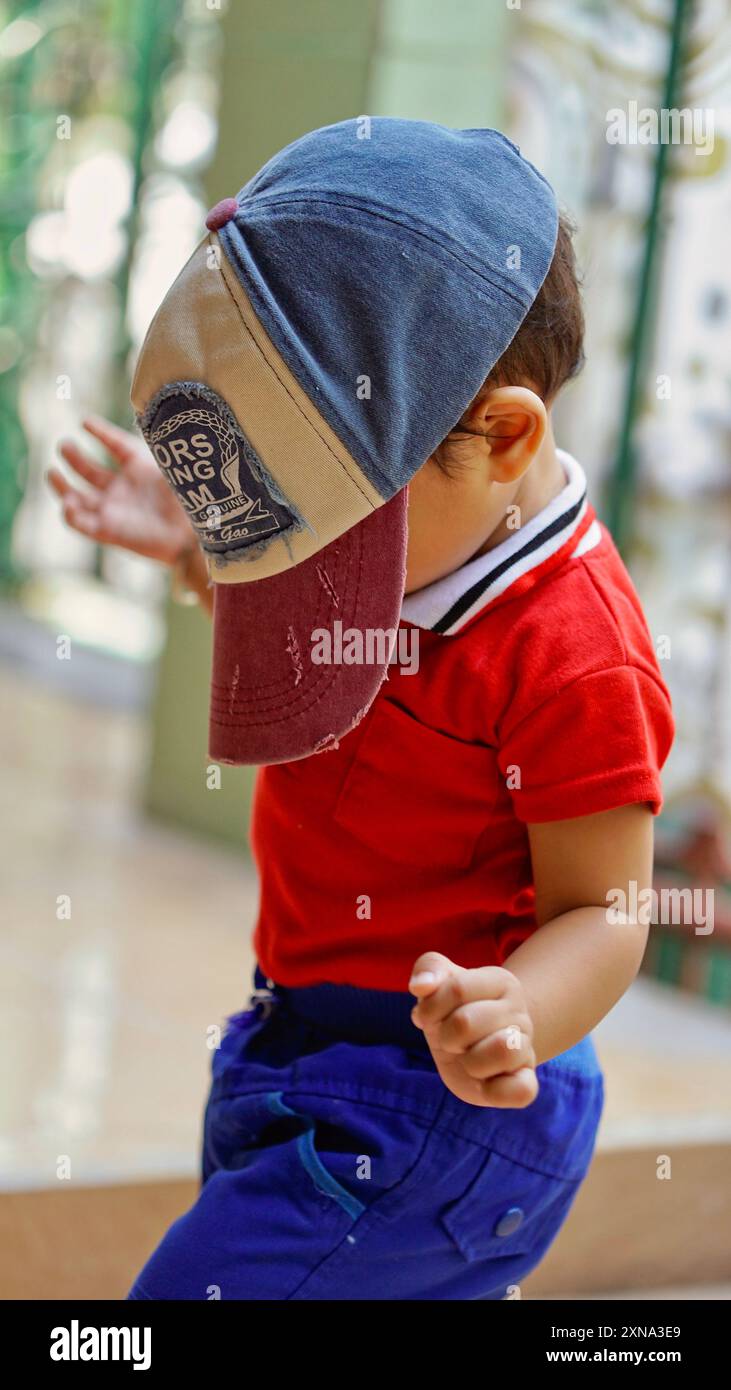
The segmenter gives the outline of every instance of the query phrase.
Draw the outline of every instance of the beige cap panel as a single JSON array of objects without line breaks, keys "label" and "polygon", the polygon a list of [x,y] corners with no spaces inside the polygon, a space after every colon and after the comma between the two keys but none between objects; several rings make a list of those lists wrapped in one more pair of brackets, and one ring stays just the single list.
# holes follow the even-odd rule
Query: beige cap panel
[{"label": "beige cap panel", "polygon": [[227,403],[271,476],[310,527],[278,538],[252,557],[221,560],[207,554],[211,578],[218,583],[237,583],[269,577],[307,558],[363,519],[384,501],[305,393],[261,325],[237,277],[228,264],[215,233],[203,239],[169,291],[151,325],[143,345],[130,394],[136,413],[142,414],[158,391],[174,381],[199,381],[219,394]]}]

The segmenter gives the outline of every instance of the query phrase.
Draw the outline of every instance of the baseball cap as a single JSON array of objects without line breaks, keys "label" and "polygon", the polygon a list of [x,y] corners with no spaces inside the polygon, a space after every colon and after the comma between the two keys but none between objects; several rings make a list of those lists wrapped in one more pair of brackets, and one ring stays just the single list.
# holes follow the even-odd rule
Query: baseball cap
[{"label": "baseball cap", "polygon": [[[243,764],[287,762],[331,746],[365,715],[388,672],[404,593],[408,482],[458,421],[519,327],[545,279],[555,247],[558,216],[553,189],[511,141],[493,129],[451,129],[431,122],[360,116],[313,131],[278,152],[238,193],[210,210],[206,234],[164,298],[143,343],[131,391],[138,423],[164,475],[184,506],[206,556],[215,596],[208,754],[219,762]],[[374,635],[372,641],[333,644],[341,659],[329,661],[322,635],[336,632]]]}]

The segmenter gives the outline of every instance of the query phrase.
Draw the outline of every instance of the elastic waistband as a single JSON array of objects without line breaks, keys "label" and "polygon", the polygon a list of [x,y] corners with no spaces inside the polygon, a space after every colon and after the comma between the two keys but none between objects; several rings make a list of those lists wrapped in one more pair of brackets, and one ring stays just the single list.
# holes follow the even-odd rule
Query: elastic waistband
[{"label": "elastic waistband", "polygon": [[373,990],[344,984],[324,983],[313,986],[291,988],[275,983],[271,985],[258,965],[254,974],[256,989],[264,1001],[268,994],[303,1021],[343,1040],[358,1043],[393,1043],[411,1050],[429,1053],[429,1048],[423,1033],[411,1020],[411,1012],[418,1001],[409,993]]},{"label": "elastic waistband", "polygon": [[[271,998],[299,1019],[341,1040],[364,1044],[395,1044],[408,1050],[431,1056],[425,1035],[410,1019],[417,998],[408,993],[372,990],[343,984],[325,983],[314,986],[293,988],[272,984],[257,965],[253,976],[259,999]],[[601,1085],[602,1071],[590,1033],[566,1051],[541,1064],[539,1069],[544,1081],[556,1073]]]}]

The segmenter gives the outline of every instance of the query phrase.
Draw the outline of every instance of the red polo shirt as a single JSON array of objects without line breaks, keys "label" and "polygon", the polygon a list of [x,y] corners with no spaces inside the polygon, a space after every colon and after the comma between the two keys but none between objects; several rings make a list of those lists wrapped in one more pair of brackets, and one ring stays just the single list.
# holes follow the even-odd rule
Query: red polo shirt
[{"label": "red polo shirt", "polygon": [[465,967],[502,963],[536,927],[527,824],[584,816],[639,801],[661,808],[660,770],[673,739],[671,704],[636,593],[615,548],[586,501],[584,474],[574,460],[562,453],[568,486],[544,511],[497,548],[403,602],[402,627],[419,633],[419,672],[409,675],[395,664],[365,719],[331,751],[259,770],[254,803],[252,841],[261,881],[261,904],[253,942],[263,972],[286,987],[331,982],[406,991],[413,961],[426,949],[438,950]]}]

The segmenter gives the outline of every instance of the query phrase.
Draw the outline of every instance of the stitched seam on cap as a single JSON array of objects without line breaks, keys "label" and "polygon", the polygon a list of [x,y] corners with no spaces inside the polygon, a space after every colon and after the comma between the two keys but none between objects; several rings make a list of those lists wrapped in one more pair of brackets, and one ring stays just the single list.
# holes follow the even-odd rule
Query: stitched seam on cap
[{"label": "stitched seam on cap", "polygon": [[[284,194],[276,198],[251,198],[251,207],[255,214],[257,208],[264,207],[275,213],[293,204],[313,205],[319,203],[364,212],[377,219],[393,225],[437,246],[448,256],[475,276],[491,286],[507,294],[527,313],[532,301],[526,292],[525,298],[520,297],[513,283],[502,277],[499,271],[493,271],[493,278],[454,250],[445,238],[434,235],[436,228],[427,230],[406,219],[394,209],[391,216],[386,205],[383,210],[366,202],[347,199],[343,196],[317,197]],[[247,204],[247,199],[239,205],[241,213],[246,213]],[[467,248],[459,248],[465,253]]]},{"label": "stitched seam on cap", "polygon": [[[230,695],[230,682],[216,681],[212,676],[210,684],[210,709],[213,715],[223,715],[227,713],[232,717],[241,712],[250,712],[256,715],[270,713],[272,708],[281,708],[282,701],[292,693],[291,679],[285,677],[278,681],[249,686],[237,687],[237,699],[231,702]],[[318,671],[310,659],[311,678],[306,673],[303,680],[296,688],[299,701],[315,692],[320,685],[331,686],[334,678],[329,675],[333,666],[324,662]],[[357,556],[351,548],[345,548],[344,575],[333,582],[344,585],[346,592],[352,573],[354,580],[354,608],[360,589],[360,582],[363,560],[363,546],[360,537],[357,558],[357,569],[353,569]],[[319,605],[318,610],[312,621],[313,628],[325,625],[325,614]],[[324,591],[318,599],[318,605],[325,602]]]},{"label": "stitched seam on cap", "polygon": [[[339,591],[343,585],[347,591],[348,580],[356,558],[356,551],[352,545],[341,545],[346,533],[335,542],[330,543],[332,547],[338,547],[332,557],[331,571],[329,575],[334,587]],[[239,684],[237,688],[241,701],[247,703],[252,695],[277,698],[279,694],[288,692],[291,687],[288,678],[280,678],[275,681],[258,682],[250,686],[243,686]],[[310,619],[313,628],[324,626],[327,617],[325,589],[321,585],[316,613]],[[219,698],[223,704],[229,704],[229,681],[218,682],[211,678],[211,690],[224,692]],[[362,540],[358,537],[359,548],[357,555],[362,554]],[[315,553],[322,557],[330,547]],[[321,560],[317,563],[322,566],[327,562]],[[356,532],[357,526],[350,529]]]},{"label": "stitched seam on cap", "polygon": [[[338,681],[342,680],[345,670],[345,665],[330,665],[324,664],[314,683],[309,688],[303,687],[295,700],[286,705],[285,712],[275,719],[260,718],[254,711],[254,718],[245,720],[235,717],[224,719],[222,710],[214,710],[212,699],[209,720],[212,727],[241,729],[269,727],[306,714],[320,703]],[[360,536],[353,611],[357,612],[357,605],[362,581],[364,548]],[[233,716],[242,713],[249,707],[242,702],[243,710],[233,710]],[[326,681],[325,688],[318,691],[318,686]],[[350,554],[346,558],[350,567]],[[330,680],[325,679],[332,672]]]}]

